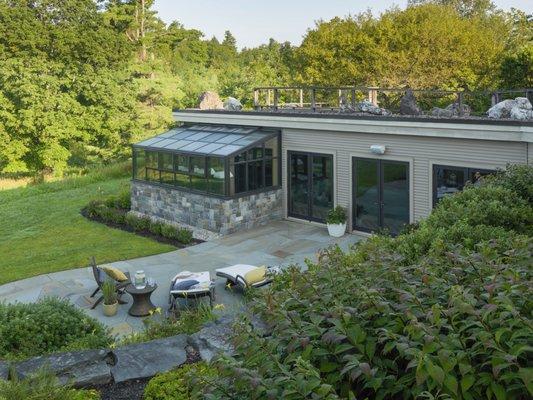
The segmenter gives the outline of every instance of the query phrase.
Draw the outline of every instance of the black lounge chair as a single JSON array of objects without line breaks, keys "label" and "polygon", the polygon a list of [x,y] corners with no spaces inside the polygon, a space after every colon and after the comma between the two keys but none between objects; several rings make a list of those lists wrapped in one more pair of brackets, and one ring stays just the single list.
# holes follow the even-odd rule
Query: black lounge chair
[{"label": "black lounge chair", "polygon": [[[101,290],[103,283],[107,280],[111,279],[102,269],[97,266],[96,262],[94,257],[92,257],[90,263],[97,286],[97,287],[91,295],[90,297],[92,298]],[[129,280],[121,282],[115,281],[115,285],[118,296],[118,300],[119,304],[127,304],[127,302],[121,300],[121,296],[125,293],[125,289],[131,282],[129,272],[124,272],[128,279]],[[99,303],[103,301],[103,296],[100,296],[92,306],[91,309],[95,309]]]}]

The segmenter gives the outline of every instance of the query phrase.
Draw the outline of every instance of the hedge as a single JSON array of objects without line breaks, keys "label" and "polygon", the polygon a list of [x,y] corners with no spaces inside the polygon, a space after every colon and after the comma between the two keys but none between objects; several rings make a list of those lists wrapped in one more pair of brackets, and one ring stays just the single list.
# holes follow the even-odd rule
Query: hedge
[{"label": "hedge", "polygon": [[253,330],[251,324],[243,321],[235,327],[236,355],[219,358],[216,362],[220,375],[217,384],[207,386],[205,397],[211,399],[366,399],[522,399],[533,397],[533,348],[530,343],[533,336],[532,234],[532,167],[509,167],[506,172],[443,200],[428,218],[398,237],[374,236],[344,253],[337,246],[324,251],[316,263],[309,262],[307,272],[293,266],[278,276],[270,288],[257,294],[250,305],[256,315],[260,315],[272,330],[271,336],[264,337]]}]

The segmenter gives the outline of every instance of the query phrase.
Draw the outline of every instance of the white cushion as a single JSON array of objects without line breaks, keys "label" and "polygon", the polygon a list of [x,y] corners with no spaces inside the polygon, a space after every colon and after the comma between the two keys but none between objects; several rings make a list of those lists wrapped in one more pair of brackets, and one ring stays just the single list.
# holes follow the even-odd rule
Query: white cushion
[{"label": "white cushion", "polygon": [[219,275],[227,276],[232,277],[234,281],[238,275],[244,277],[245,274],[257,268],[256,266],[243,264],[237,264],[232,266],[218,269],[216,270],[216,274]]},{"label": "white cushion", "polygon": [[204,292],[209,289],[210,283],[211,285],[210,272],[206,271],[194,273],[190,273],[187,271],[183,271],[175,276],[172,281],[175,282],[182,280],[195,280],[199,282],[198,284],[193,286],[186,290],[173,290],[171,289],[170,293],[185,293]]}]

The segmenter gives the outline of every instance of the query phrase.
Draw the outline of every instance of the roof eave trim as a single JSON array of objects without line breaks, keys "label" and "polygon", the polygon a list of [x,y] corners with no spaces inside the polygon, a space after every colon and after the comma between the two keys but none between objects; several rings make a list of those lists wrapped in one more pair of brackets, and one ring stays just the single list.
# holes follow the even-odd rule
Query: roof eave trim
[{"label": "roof eave trim", "polygon": [[256,126],[284,129],[299,129],[319,131],[350,132],[377,134],[454,138],[461,139],[489,140],[533,143],[533,126],[518,124],[495,124],[490,121],[457,121],[444,123],[440,121],[402,120],[365,119],[325,117],[323,114],[319,117],[305,117],[292,115],[288,116],[240,113],[179,111],[174,111],[174,118],[179,121],[186,122]]}]

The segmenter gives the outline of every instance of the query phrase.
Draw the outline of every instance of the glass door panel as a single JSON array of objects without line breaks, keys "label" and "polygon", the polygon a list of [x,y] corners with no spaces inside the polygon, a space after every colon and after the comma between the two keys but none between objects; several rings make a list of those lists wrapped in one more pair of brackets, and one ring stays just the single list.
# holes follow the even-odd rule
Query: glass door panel
[{"label": "glass door panel", "polygon": [[309,213],[309,202],[308,189],[309,183],[308,156],[305,154],[290,153],[290,173],[289,214],[298,217],[306,217]]},{"label": "glass door panel", "polygon": [[409,164],[405,162],[359,158],[353,158],[354,212],[354,229],[365,231],[377,231],[384,229],[394,235],[399,233],[404,225],[409,223],[410,219]]},{"label": "glass door panel", "polygon": [[409,192],[408,169],[409,164],[404,162],[388,161],[383,160],[382,162],[382,204],[383,216],[382,227],[386,229],[392,234],[398,234],[404,226],[409,223]]},{"label": "glass door panel", "polygon": [[376,230],[380,228],[379,177],[379,167],[378,160],[368,159],[355,159],[354,169],[355,189],[355,211],[354,224],[356,229],[371,231]]},{"label": "glass door panel", "polygon": [[333,162],[331,156],[312,155],[312,187],[311,210],[311,215],[314,219],[321,220],[325,220],[330,209],[333,209]]}]

